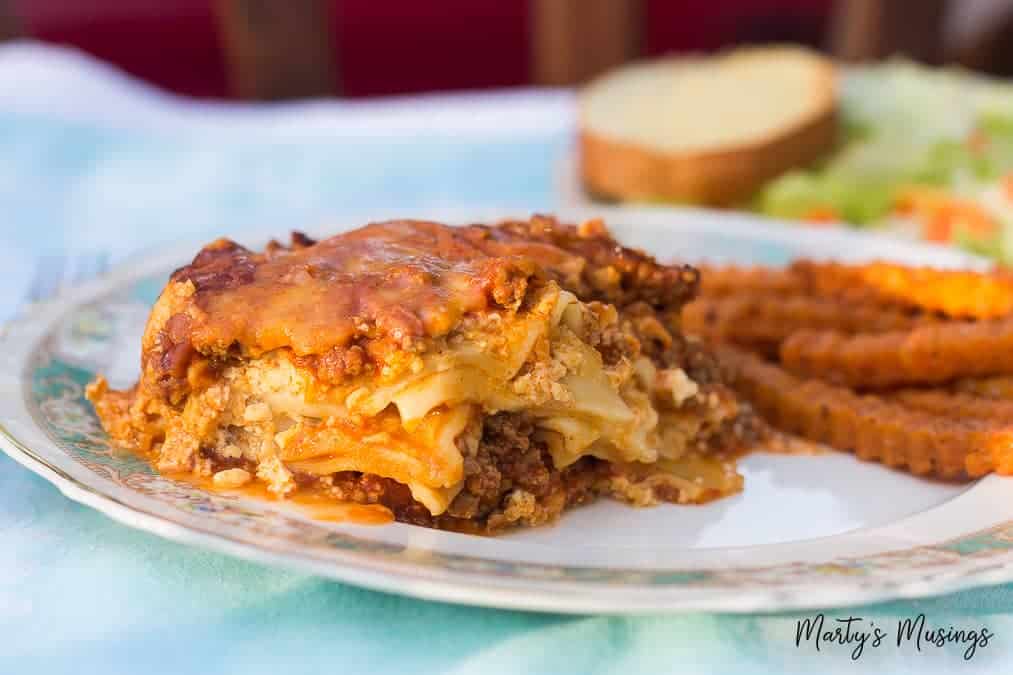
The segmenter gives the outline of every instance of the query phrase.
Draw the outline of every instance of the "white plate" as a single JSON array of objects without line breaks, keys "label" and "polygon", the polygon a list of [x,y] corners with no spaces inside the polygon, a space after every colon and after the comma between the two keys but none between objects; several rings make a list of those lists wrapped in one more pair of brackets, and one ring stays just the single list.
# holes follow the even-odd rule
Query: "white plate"
[{"label": "white plate", "polygon": [[[7,327],[0,348],[0,446],[17,461],[54,483],[67,495],[133,527],[245,558],[292,567],[377,589],[461,603],[565,612],[631,612],[688,610],[752,611],[840,605],[935,594],[972,586],[1013,580],[1013,481],[993,476],[969,485],[948,485],[922,480],[838,453],[809,456],[752,455],[741,462],[747,485],[742,494],[704,506],[664,506],[640,510],[605,501],[566,514],[558,525],[490,539],[396,524],[372,527],[313,522],[277,504],[211,493],[155,475],[146,463],[110,448],[81,392],[95,371],[108,372],[119,386],[136,378],[140,333],[148,308],[172,267],[188,260],[193,248],[134,263],[65,297],[34,308],[27,317]],[[623,242],[646,248],[663,259],[725,259],[777,265],[797,255],[854,259],[881,257],[934,265],[976,265],[978,261],[951,250],[834,230],[802,230],[745,217],[702,211],[600,209],[593,213],[603,215]],[[593,214],[572,211],[564,216],[576,219]]]}]

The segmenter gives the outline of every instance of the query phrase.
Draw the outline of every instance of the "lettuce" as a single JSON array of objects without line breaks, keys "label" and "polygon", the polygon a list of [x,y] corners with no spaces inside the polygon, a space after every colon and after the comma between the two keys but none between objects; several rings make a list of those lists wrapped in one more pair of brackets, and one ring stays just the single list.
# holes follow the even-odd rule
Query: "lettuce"
[{"label": "lettuce", "polygon": [[943,187],[959,193],[973,193],[977,186],[997,180],[1013,170],[1013,87],[959,71],[931,69],[897,60],[886,64],[847,71],[842,84],[842,143],[831,157],[813,169],[790,172],[764,186],[752,204],[759,212],[779,218],[804,219],[811,212],[833,212],[843,221],[859,226],[874,225],[890,214],[900,190],[913,185]]}]

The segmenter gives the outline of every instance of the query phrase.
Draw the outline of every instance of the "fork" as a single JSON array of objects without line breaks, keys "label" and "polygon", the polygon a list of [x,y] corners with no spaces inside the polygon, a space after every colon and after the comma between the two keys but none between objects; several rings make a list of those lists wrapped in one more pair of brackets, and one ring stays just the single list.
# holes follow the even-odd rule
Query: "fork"
[{"label": "fork", "polygon": [[64,260],[63,255],[42,255],[37,261],[33,278],[26,295],[26,300],[30,303],[39,302],[53,295],[57,292],[63,272]]},{"label": "fork", "polygon": [[29,303],[34,303],[54,297],[103,273],[108,268],[108,255],[104,252],[86,252],[72,255],[60,254],[42,255],[38,260],[32,280],[25,298]]}]

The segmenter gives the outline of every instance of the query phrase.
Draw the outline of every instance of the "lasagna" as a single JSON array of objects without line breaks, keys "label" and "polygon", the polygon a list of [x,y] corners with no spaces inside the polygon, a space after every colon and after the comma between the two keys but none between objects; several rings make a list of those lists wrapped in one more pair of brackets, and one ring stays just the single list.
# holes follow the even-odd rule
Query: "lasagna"
[{"label": "lasagna", "polygon": [[306,492],[337,502],[383,505],[398,521],[480,534],[550,522],[567,508],[607,495],[638,505],[703,502],[741,489],[733,459],[750,427],[709,352],[679,331],[680,310],[698,290],[699,272],[687,265],[662,265],[644,253],[619,246],[599,220],[572,226],[538,215],[528,221],[460,227],[405,220],[378,223],[316,242],[296,232],[287,245],[272,241],[258,253],[223,238],[208,245],[190,263],[174,272],[153,308],[143,336],[140,380],[130,389],[114,390],[99,376],[86,391],[104,427],[114,441],[148,457],[161,473],[202,477],[221,490],[259,485],[279,499]]}]

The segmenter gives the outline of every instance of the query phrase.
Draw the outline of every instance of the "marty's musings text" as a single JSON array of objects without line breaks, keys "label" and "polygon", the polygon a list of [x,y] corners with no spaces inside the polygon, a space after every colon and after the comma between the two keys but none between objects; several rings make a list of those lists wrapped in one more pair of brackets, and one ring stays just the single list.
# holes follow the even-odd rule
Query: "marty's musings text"
[{"label": "marty's musings text", "polygon": [[984,626],[971,629],[931,625],[924,614],[892,621],[885,620],[880,623],[860,617],[832,618],[821,613],[796,622],[795,646],[799,648],[812,647],[817,651],[850,646],[851,660],[859,660],[868,650],[889,647],[899,648],[911,644],[918,652],[949,647],[960,647],[964,660],[972,660],[980,650],[986,649],[996,635]]}]

